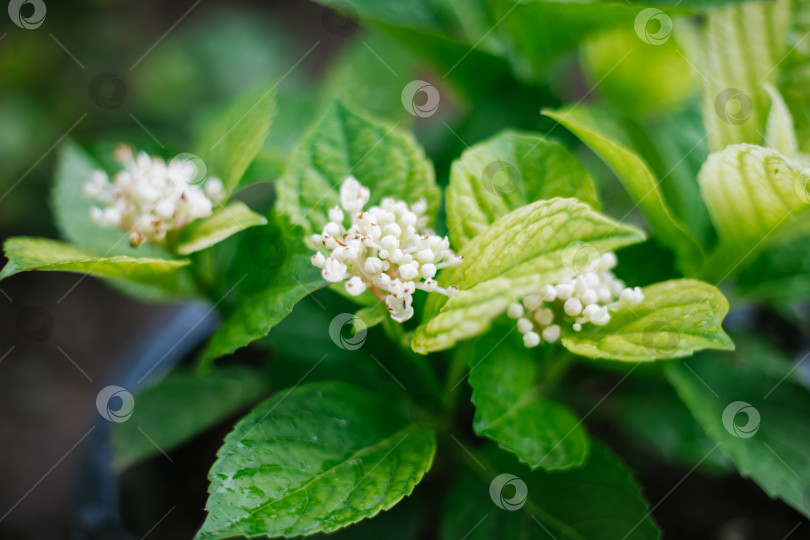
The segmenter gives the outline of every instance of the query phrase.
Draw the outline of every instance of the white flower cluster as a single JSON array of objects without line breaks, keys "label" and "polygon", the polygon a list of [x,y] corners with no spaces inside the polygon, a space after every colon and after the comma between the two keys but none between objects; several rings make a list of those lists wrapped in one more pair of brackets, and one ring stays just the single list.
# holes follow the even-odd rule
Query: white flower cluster
[{"label": "white flower cluster", "polygon": [[[398,322],[403,322],[413,317],[412,296],[416,289],[452,296],[458,289],[452,286],[443,289],[434,278],[439,269],[459,264],[463,260],[449,248],[449,240],[425,228],[428,217],[423,215],[427,208],[426,202],[422,199],[410,207],[407,203],[389,198],[383,199],[380,205],[363,210],[370,198],[370,191],[350,175],[341,183],[340,192],[341,205],[331,208],[328,213],[330,220],[319,234],[312,235],[312,242],[330,252],[326,257],[320,250],[312,258],[313,265],[322,269],[322,277],[332,283],[346,280],[345,289],[349,294],[357,296],[368,290],[380,300],[384,300],[392,318]],[[343,212],[348,213],[349,227],[344,226],[346,217]]]},{"label": "white flower cluster", "polygon": [[617,265],[617,257],[612,251],[603,254],[583,270],[572,276],[568,276],[557,283],[544,286],[538,293],[527,296],[520,302],[512,303],[508,308],[507,313],[509,317],[517,320],[517,326],[523,337],[524,345],[529,348],[537,346],[544,340],[549,343],[554,343],[561,337],[561,326],[553,323],[556,315],[568,321],[573,321],[573,331],[581,331],[583,324],[590,323],[599,326],[605,326],[611,319],[611,311],[615,311],[622,304],[630,306],[638,305],[644,297],[640,287],[629,288],[610,271]]},{"label": "white flower cluster", "polygon": [[163,159],[141,152],[136,155],[130,146],[120,145],[115,152],[116,159],[123,167],[111,181],[103,171],[94,171],[89,179],[83,186],[83,195],[106,204],[104,208],[95,207],[91,208],[91,218],[102,227],[122,229],[129,232],[130,243],[134,248],[145,241],[160,242],[164,240],[168,231],[184,227],[194,220],[210,216],[213,211],[213,203],[220,202],[225,196],[224,186],[218,178],[208,177],[203,189],[193,183],[198,172],[194,162],[179,156],[166,163]]}]

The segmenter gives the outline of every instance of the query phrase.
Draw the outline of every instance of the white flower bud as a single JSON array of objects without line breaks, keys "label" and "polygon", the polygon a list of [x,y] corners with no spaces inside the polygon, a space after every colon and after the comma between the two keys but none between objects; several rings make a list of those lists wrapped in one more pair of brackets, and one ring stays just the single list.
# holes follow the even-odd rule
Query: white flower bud
[{"label": "white flower bud", "polygon": [[399,241],[397,237],[391,235],[387,235],[382,238],[381,243],[382,247],[390,251],[394,250],[399,248]]},{"label": "white flower bud", "polygon": [[383,271],[383,261],[376,257],[369,257],[364,264],[364,270],[369,274],[374,275],[378,274]]},{"label": "white flower bud", "polygon": [[342,211],[338,205],[329,209],[328,213],[328,217],[330,221],[340,224],[344,221],[344,215]]},{"label": "white flower bud", "polygon": [[366,285],[364,281],[358,276],[354,276],[347,281],[345,285],[345,289],[349,294],[354,296],[358,296],[363,293],[366,289]]},{"label": "white flower bud", "polygon": [[523,335],[523,340],[525,347],[529,348],[533,348],[539,345],[541,340],[540,341],[540,336],[536,333],[532,331],[527,333]]},{"label": "white flower bud", "polygon": [[320,252],[316,252],[316,254],[311,257],[311,259],[313,266],[323,269],[325,264],[325,259],[324,255]]},{"label": "white flower bud", "polygon": [[402,233],[401,229],[397,223],[390,223],[383,227],[383,234],[396,237],[400,237]]},{"label": "white flower bud", "polygon": [[597,293],[594,289],[586,289],[579,297],[583,305],[588,306],[596,303],[599,299]]},{"label": "white flower bud", "polygon": [[561,300],[566,301],[571,297],[573,293],[573,289],[572,285],[565,283],[556,285],[555,289],[557,298]]},{"label": "white flower bud", "polygon": [[577,316],[581,313],[582,309],[582,303],[578,298],[572,297],[565,301],[563,308],[566,314],[573,317]]},{"label": "white flower bud", "polygon": [[620,296],[620,303],[630,306],[635,306],[641,303],[644,298],[643,293],[640,287],[636,287],[632,289],[628,288],[621,291]]},{"label": "white flower bud", "polygon": [[404,256],[402,250],[398,249],[394,249],[394,250],[390,252],[387,258],[392,262],[392,263],[397,264],[401,262]]},{"label": "white flower bud", "polygon": [[554,286],[550,285],[545,285],[541,290],[539,296],[544,301],[554,301],[557,297],[557,292]]},{"label": "white flower bud", "polygon": [[554,343],[560,338],[561,332],[560,326],[556,325],[551,325],[542,330],[542,337],[546,342],[550,343]]},{"label": "white flower bud", "polygon": [[517,322],[517,328],[521,334],[525,334],[533,330],[534,326],[530,320],[526,318],[520,318]]},{"label": "white flower bud", "polygon": [[327,235],[334,238],[338,238],[340,235],[340,227],[336,222],[330,221],[324,226],[323,231],[323,235]]},{"label": "white flower bud", "polygon": [[427,279],[431,279],[431,278],[435,277],[436,273],[437,273],[437,269],[435,265],[430,263],[426,263],[428,264],[423,264],[420,268],[420,272],[423,277]]},{"label": "white flower bud", "polygon": [[402,265],[399,269],[400,275],[402,279],[409,280],[416,279],[419,275],[419,271],[415,265],[409,263]]},{"label": "white flower bud", "polygon": [[552,323],[554,318],[554,313],[551,309],[547,308],[542,308],[534,311],[534,320],[541,326],[546,326]]},{"label": "white flower bud", "polygon": [[424,249],[416,252],[416,259],[423,263],[432,263],[435,259],[435,255],[433,251],[429,249]]},{"label": "white flower bud", "polygon": [[509,305],[507,311],[507,316],[513,319],[518,319],[522,318],[524,314],[524,310],[523,306],[519,303],[516,302]]}]

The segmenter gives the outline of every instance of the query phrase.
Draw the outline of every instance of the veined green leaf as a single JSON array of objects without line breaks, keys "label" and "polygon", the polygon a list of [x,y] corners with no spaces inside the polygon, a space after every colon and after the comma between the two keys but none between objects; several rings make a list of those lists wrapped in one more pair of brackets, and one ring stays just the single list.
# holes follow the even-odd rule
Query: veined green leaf
[{"label": "veined green leaf", "polygon": [[297,302],[315,290],[327,285],[311,262],[312,251],[304,244],[303,231],[300,227],[293,227],[286,219],[277,216],[263,229],[253,229],[257,234],[253,237],[258,243],[248,242],[234,258],[240,265],[235,275],[234,295],[238,297],[234,307],[227,311],[223,322],[214,334],[202,354],[200,361],[203,365],[210,365],[215,358],[231,353],[268,334],[271,328],[286,317]]},{"label": "veined green leaf", "polygon": [[128,421],[113,425],[113,439],[117,469],[121,470],[161,452],[167,452],[217,424],[261,397],[268,389],[268,381],[259,373],[253,370],[227,368],[219,369],[203,374],[180,371],[171,373],[156,384],[134,395],[136,407]]},{"label": "veined green leaf", "polygon": [[459,253],[465,258],[461,265],[447,269],[440,274],[439,281],[443,286],[456,285],[462,290],[442,305],[440,295],[432,295],[425,309],[424,323],[414,333],[412,347],[416,352],[423,353],[449,348],[459,341],[477,335],[488,329],[492,321],[502,313],[509,304],[574,271],[571,266],[572,257],[582,258],[581,264],[588,264],[596,255],[642,241],[643,233],[634,227],[619,223],[596,212],[585,204],[575,200],[555,198],[547,201],[539,201],[515,210],[498,220],[467,244]]},{"label": "veined green leaf", "polygon": [[644,299],[641,304],[633,307],[621,305],[612,313],[610,322],[606,326],[584,325],[582,332],[572,332],[563,337],[563,345],[571,352],[584,356],[634,362],[650,361],[658,359],[688,356],[699,350],[708,349],[733,350],[733,344],[722,328],[722,321],[728,311],[728,302],[719,290],[712,286],[696,280],[683,279],[663,282],[644,288]]},{"label": "veined green leaf", "polygon": [[[742,346],[734,355],[707,354],[683,364],[678,363],[667,367],[667,377],[691,412],[709,436],[717,442],[720,450],[732,460],[742,475],[751,478],[770,496],[780,498],[806,516],[810,516],[807,500],[807,489],[810,484],[810,462],[807,458],[807,450],[810,445],[810,392],[788,375],[794,370],[773,351],[758,359],[751,358],[759,352]],[[761,366],[780,367],[778,374]]]},{"label": "veined green leaf", "polygon": [[493,439],[502,448],[516,455],[518,459],[533,469],[559,470],[582,465],[588,454],[589,440],[581,421],[566,407],[541,394],[536,354],[508,335],[511,329],[502,336],[494,331],[475,342],[474,353],[469,359],[470,369],[468,380],[473,389],[472,401],[477,407],[473,426],[476,433]]},{"label": "veined green leaf", "polygon": [[176,249],[179,254],[186,255],[196,252],[214,245],[243,230],[250,227],[267,224],[267,219],[251,210],[243,202],[235,201],[217,210],[208,218],[194,222],[184,229]]},{"label": "veined green leaf", "polygon": [[711,154],[701,169],[698,178],[703,196],[723,247],[728,248],[733,256],[747,256],[751,250],[770,236],[794,214],[807,209],[810,196],[808,185],[810,178],[800,165],[774,150],[746,144],[731,145],[722,151]]},{"label": "veined green leaf", "polygon": [[407,422],[393,414],[387,401],[361,388],[343,383],[312,383],[281,393],[266,401],[241,420],[227,437],[209,474],[210,494],[206,507],[209,515],[197,536],[199,540],[227,538],[234,536],[295,536],[332,531],[374,515],[393,506],[410,493],[430,467],[435,453],[435,439],[432,431]]},{"label": "veined green leaf", "polygon": [[777,0],[773,2],[753,2],[709,13],[705,29],[704,59],[702,69],[704,78],[703,115],[711,151],[719,151],[731,144],[746,143],[759,144],[768,108],[768,97],[762,85],[776,80],[779,64],[783,58],[789,18],[789,0]]},{"label": "veined green leaf", "polygon": [[433,167],[411,134],[397,129],[397,125],[368,120],[350,111],[336,101],[294,152],[286,173],[277,183],[278,192],[277,211],[286,214],[293,223],[303,226],[307,233],[319,232],[328,221],[327,210],[340,203],[339,188],[344,179],[351,175],[371,191],[370,205],[379,203],[384,197],[392,197],[412,203],[424,197],[429,205],[427,215],[434,217],[439,207],[440,193],[435,183]]},{"label": "veined green leaf", "polygon": [[605,118],[595,110],[585,107],[578,107],[565,110],[551,111],[545,110],[544,114],[556,120],[575,134],[601,158],[617,176],[638,206],[653,230],[663,243],[678,253],[679,267],[690,268],[700,263],[704,256],[699,244],[687,231],[685,225],[676,218],[665,200],[659,187],[659,182],[645,162],[635,153],[605,136],[600,124]]},{"label": "veined green leaf", "polygon": [[576,198],[598,209],[599,205],[595,188],[589,174],[574,156],[561,144],[535,134],[506,131],[468,149],[452,166],[449,186],[446,193],[447,220],[453,247],[458,250],[500,217],[530,202],[558,197]]},{"label": "veined green leaf", "polygon": [[595,442],[583,467],[561,471],[531,471],[506,453],[488,450],[478,454],[476,459],[487,469],[482,471],[477,463],[471,463],[469,472],[460,478],[449,495],[448,503],[441,525],[441,540],[489,540],[495,538],[552,538],[576,540],[657,540],[661,535],[650,514],[649,508],[630,470],[601,444]]},{"label": "veined green leaf", "polygon": [[14,237],[6,240],[3,250],[9,261],[0,273],[0,280],[23,271],[61,271],[77,273],[141,284],[164,286],[170,289],[178,288],[183,267],[189,264],[188,260],[174,260],[151,258],[135,258],[126,256],[98,257],[65,243],[44,238]]},{"label": "veined green leaf", "polygon": [[262,148],[267,137],[276,109],[275,85],[268,87],[264,86],[249,92],[228,108],[208,129],[199,146],[198,154],[205,164],[208,175],[221,178],[229,195],[235,189],[251,163]]}]

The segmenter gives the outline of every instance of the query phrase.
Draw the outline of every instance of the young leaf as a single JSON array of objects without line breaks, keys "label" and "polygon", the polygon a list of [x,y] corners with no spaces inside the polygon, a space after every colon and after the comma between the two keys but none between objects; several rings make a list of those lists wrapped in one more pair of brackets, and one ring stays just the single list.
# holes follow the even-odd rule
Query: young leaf
[{"label": "young leaf", "polygon": [[269,88],[261,87],[248,93],[227,109],[209,128],[199,145],[198,154],[205,164],[208,175],[219,177],[223,182],[228,194],[232,193],[237,186],[253,160],[262,148],[269,131],[276,109],[275,84]]},{"label": "young leaf", "polygon": [[598,209],[599,205],[595,188],[589,174],[574,156],[561,144],[534,134],[507,131],[468,149],[453,163],[450,176],[450,183],[446,194],[447,220],[453,247],[458,250],[495,221],[509,212],[534,201],[561,197],[576,198]]},{"label": "young leaf", "polygon": [[2,279],[23,271],[60,271],[78,273],[128,282],[161,286],[173,290],[181,288],[183,267],[189,264],[188,260],[172,260],[152,258],[134,258],[126,256],[98,257],[65,243],[49,239],[26,237],[13,237],[5,241],[4,252],[8,262],[0,274]]},{"label": "young leaf", "polygon": [[600,443],[594,443],[584,467],[562,471],[531,471],[503,452],[484,451],[476,457],[481,466],[470,462],[470,472],[462,476],[451,492],[441,526],[441,540],[488,540],[494,538],[550,538],[586,540],[658,540],[659,533],[638,485],[633,478],[631,471]]},{"label": "young leaf", "polygon": [[[265,226],[264,230],[253,229],[262,233],[255,236],[256,243],[250,242],[244,245],[240,254],[235,258],[237,270],[236,283],[233,287],[240,296],[236,305],[226,316],[222,324],[215,333],[201,355],[201,364],[210,365],[215,358],[231,353],[268,334],[271,328],[287,316],[298,301],[315,290],[327,285],[311,262],[312,251],[304,244],[304,233],[300,227],[294,227],[285,219],[275,215],[274,221]],[[243,281],[249,285],[238,287]]]},{"label": "young leaf", "polygon": [[435,438],[430,430],[406,422],[395,415],[387,401],[359,387],[333,382],[307,384],[277,395],[263,403],[241,420],[227,437],[209,474],[210,494],[206,507],[209,514],[197,537],[201,540],[227,538],[234,536],[294,536],[333,531],[388,509],[410,493],[430,467],[435,453]]},{"label": "young leaf", "polygon": [[578,107],[566,110],[544,111],[546,115],[556,120],[575,134],[603,160],[617,176],[643,213],[646,219],[663,244],[667,245],[678,254],[680,267],[688,268],[702,261],[703,255],[701,247],[672,212],[659,189],[659,182],[645,162],[636,154],[603,134],[600,124],[603,120],[598,111],[584,107]]},{"label": "young leaf", "polygon": [[734,463],[742,475],[751,478],[771,496],[780,498],[805,515],[810,516],[807,496],[810,483],[810,462],[807,458],[807,450],[810,445],[810,393],[788,375],[795,369],[783,364],[781,372],[776,374],[755,364],[776,365],[773,354],[754,361],[747,356],[756,353],[747,349],[742,349],[734,355],[706,354],[685,364],[674,364],[667,368],[667,377],[707,434],[717,442],[720,448]]},{"label": "young leaf", "polygon": [[336,101],[320,121],[293,153],[287,171],[277,184],[278,192],[277,211],[286,214],[293,223],[303,226],[307,233],[319,232],[328,221],[327,210],[339,203],[339,186],[346,177],[352,175],[372,191],[369,205],[378,204],[384,197],[391,197],[413,203],[424,197],[429,205],[427,215],[436,216],[441,195],[435,183],[433,167],[411,134],[398,130],[396,126],[369,120],[357,115]]},{"label": "young leaf", "polygon": [[572,332],[563,338],[562,343],[570,351],[576,354],[593,358],[602,358],[632,362],[650,361],[665,358],[674,358],[692,355],[696,351],[704,349],[732,350],[734,345],[722,328],[722,321],[728,311],[728,302],[719,290],[712,286],[696,280],[684,279],[663,282],[644,288],[644,299],[641,304],[633,307],[621,305],[612,313],[610,322],[606,326],[586,325],[581,332]]},{"label": "young leaf", "polygon": [[462,290],[443,305],[436,294],[427,305],[423,324],[413,334],[412,349],[420,354],[452,347],[456,342],[483,333],[510,303],[538,291],[544,285],[558,280],[571,271],[570,260],[574,256],[587,258],[581,264],[587,264],[597,253],[602,253],[644,240],[643,233],[636,228],[616,222],[596,212],[586,205],[575,200],[555,198],[547,201],[539,201],[515,210],[498,220],[459,251],[464,258],[463,264],[443,271],[438,278],[443,285],[458,285]]},{"label": "young leaf", "polygon": [[250,227],[267,224],[267,219],[251,210],[243,202],[235,201],[217,210],[208,218],[196,221],[187,226],[183,231],[176,249],[178,254],[187,255],[202,250],[216,244],[245,229]]},{"label": "young leaf", "polygon": [[722,151],[711,154],[701,169],[698,178],[702,193],[721,242],[736,258],[748,256],[751,249],[759,245],[769,237],[793,215],[808,208],[808,184],[810,178],[800,165],[774,150],[746,144],[731,145]]},{"label": "young leaf", "polygon": [[789,19],[789,2],[785,0],[763,3],[751,3],[712,12],[707,17],[702,73],[704,77],[703,117],[711,152],[719,151],[731,144],[748,143],[757,144],[761,142],[761,132],[768,107],[768,96],[761,85],[777,80],[779,63],[783,60]]},{"label": "young leaf", "polygon": [[764,87],[770,98],[771,104],[767,119],[765,140],[767,146],[776,150],[787,157],[796,157],[798,153],[798,145],[792,116],[778,90],[770,84],[766,84]]},{"label": "young leaf", "polygon": [[133,414],[127,421],[114,425],[113,438],[117,470],[122,470],[162,451],[167,452],[222,421],[261,397],[268,389],[268,382],[259,374],[251,370],[229,368],[216,370],[206,374],[179,371],[171,373],[156,384],[136,394]]},{"label": "young leaf", "polygon": [[497,442],[500,447],[516,455],[518,459],[533,469],[559,470],[582,465],[588,454],[589,440],[581,421],[566,407],[544,396],[539,390],[538,365],[534,353],[505,336],[487,335],[476,342],[474,352],[469,361],[470,365],[469,383],[473,389],[472,401],[477,407],[473,426],[477,434],[489,437]]}]

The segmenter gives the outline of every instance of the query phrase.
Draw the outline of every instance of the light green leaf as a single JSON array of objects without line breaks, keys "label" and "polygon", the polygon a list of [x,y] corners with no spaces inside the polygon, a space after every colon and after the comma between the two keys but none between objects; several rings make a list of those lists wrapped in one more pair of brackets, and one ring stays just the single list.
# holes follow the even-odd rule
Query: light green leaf
[{"label": "light green leaf", "polygon": [[792,215],[808,208],[808,184],[810,178],[800,165],[774,150],[746,144],[731,145],[722,151],[711,154],[701,169],[698,178],[703,196],[721,242],[737,258],[732,262],[739,262],[739,256],[748,256],[748,252],[777,231],[779,227],[787,223]]},{"label": "light green leaf", "polygon": [[372,191],[369,205],[376,204],[385,197],[392,197],[412,203],[423,197],[428,201],[428,216],[435,216],[439,205],[440,193],[435,183],[433,167],[411,134],[397,129],[397,125],[373,121],[357,115],[336,101],[294,152],[285,174],[277,184],[278,192],[277,211],[286,214],[293,223],[303,226],[307,233],[319,232],[328,221],[327,210],[339,203],[339,186],[350,174]]},{"label": "light green leaf", "polygon": [[122,255],[134,257],[171,258],[171,254],[166,250],[152,244],[146,243],[134,248],[130,247],[127,232],[119,230],[103,228],[91,220],[91,208],[100,204],[82,195],[82,185],[88,181],[93,171],[102,170],[102,166],[94,160],[77,144],[69,142],[60,148],[56,166],[55,181],[51,195],[51,202],[57,227],[65,239],[95,255],[104,257]]},{"label": "light green leaf", "polygon": [[204,162],[208,176],[220,177],[229,195],[236,188],[252,161],[262,148],[267,137],[276,109],[275,85],[269,87],[263,86],[246,94],[229,107],[207,130],[199,146],[198,155]]},{"label": "light green leaf", "polygon": [[121,470],[163,451],[167,452],[221,422],[258,399],[268,390],[269,383],[262,375],[253,370],[228,368],[217,370],[204,374],[181,371],[172,372],[156,384],[134,395],[135,405],[132,415],[127,421],[114,425],[113,434],[116,469]]},{"label": "light green leaf", "polygon": [[761,85],[774,82],[779,73],[778,66],[783,58],[789,18],[789,0],[778,0],[774,2],[755,2],[712,12],[708,15],[705,30],[704,56],[701,68],[704,79],[703,116],[711,152],[718,151],[731,144],[746,143],[757,144],[761,142],[761,134],[768,108],[768,96]]},{"label": "light green leaf", "polygon": [[251,210],[243,202],[235,201],[216,211],[208,218],[194,222],[184,229],[176,249],[179,254],[186,255],[202,250],[216,244],[245,229],[250,227],[267,224],[267,219]]},{"label": "light green leaf", "polygon": [[771,101],[771,105],[767,119],[765,140],[767,146],[776,150],[785,156],[793,158],[798,156],[798,145],[792,116],[778,90],[769,84],[765,84],[765,89],[769,96]]},{"label": "light green leaf", "polygon": [[412,349],[420,354],[452,347],[456,342],[483,333],[509,304],[573,272],[572,261],[576,258],[578,264],[588,264],[596,255],[642,241],[643,233],[634,227],[619,223],[596,212],[585,204],[575,200],[555,198],[547,201],[539,201],[515,210],[498,220],[467,244],[459,253],[465,258],[461,265],[447,269],[438,276],[442,286],[455,285],[462,290],[444,304],[440,295],[432,295],[427,305],[423,323],[413,334]]},{"label": "light green leaf", "polygon": [[589,174],[574,156],[561,144],[535,134],[506,131],[468,149],[453,163],[450,176],[450,184],[446,193],[447,220],[453,247],[458,250],[492,223],[509,212],[534,201],[561,197],[576,198],[598,209],[599,203],[594,186]]},{"label": "light green leaf", "polygon": [[389,315],[386,304],[378,300],[373,306],[360,309],[355,313],[354,326],[355,332],[365,330],[383,322]]},{"label": "light green leaf", "polygon": [[[528,349],[508,335],[509,329],[502,335],[494,331],[476,342],[473,355],[469,358],[470,370],[468,381],[473,389],[472,401],[477,407],[473,426],[476,433],[494,439],[500,447],[516,455],[518,459],[533,469],[559,470],[582,465],[588,455],[589,441],[582,423],[568,408],[542,395],[538,364],[535,352]],[[550,362],[556,359],[546,358]]]},{"label": "light green leaf", "polygon": [[[478,454],[476,458],[487,470],[483,470],[475,463],[469,463],[470,471],[460,478],[450,493],[441,525],[440,539],[445,540],[489,540],[494,538],[515,539],[521,538],[587,540],[658,540],[660,534],[630,470],[601,444],[594,443],[584,467],[562,471],[531,471],[506,453],[489,450]],[[504,477],[493,489],[492,483],[499,475],[511,475],[517,478]],[[526,489],[524,498],[517,490],[521,482]],[[511,480],[508,486],[502,480]]]},{"label": "light green leaf", "polygon": [[[720,450],[732,460],[742,475],[751,478],[770,496],[780,498],[806,516],[810,516],[807,495],[810,484],[810,461],[806,458],[810,443],[810,392],[789,376],[792,370],[789,363],[785,364],[774,352],[755,360],[748,357],[759,353],[742,347],[735,355],[707,354],[683,364],[675,364],[667,368],[667,377],[707,434],[718,443]],[[761,365],[777,366],[781,368],[779,374],[770,369],[762,369]]]},{"label": "light green leaf", "polygon": [[575,134],[603,160],[617,176],[638,206],[651,227],[663,244],[667,245],[677,253],[680,267],[689,268],[701,262],[703,255],[701,247],[672,212],[659,187],[659,182],[645,162],[635,153],[604,134],[605,115],[599,113],[596,109],[581,106],[565,110],[543,111],[546,115],[556,120]]},{"label": "light green leaf", "polygon": [[223,322],[214,334],[202,354],[200,361],[203,365],[210,365],[215,358],[231,353],[268,334],[271,328],[286,317],[297,302],[315,290],[327,285],[311,262],[312,251],[303,243],[304,234],[302,228],[291,226],[288,221],[277,216],[262,229],[253,229],[257,234],[241,247],[241,251],[234,257],[236,267],[234,293],[238,298],[234,307],[227,311]]},{"label": "light green leaf", "polygon": [[209,514],[197,538],[216,539],[237,536],[294,536],[333,531],[388,509],[410,493],[430,467],[435,453],[435,438],[430,430],[406,422],[394,414],[386,400],[356,386],[333,382],[308,384],[277,395],[263,403],[239,422],[227,437],[209,474],[210,494],[206,507]]},{"label": "light green leaf", "polygon": [[593,358],[602,358],[632,362],[652,361],[658,359],[688,356],[701,349],[713,349],[728,350],[733,349],[733,344],[722,328],[722,321],[728,311],[728,302],[719,290],[712,286],[696,280],[683,279],[663,282],[643,288],[644,298],[641,304],[633,307],[621,305],[612,313],[610,322],[606,326],[584,325],[582,332],[572,332],[562,338],[563,345],[572,353]]},{"label": "light green leaf", "polygon": [[182,273],[183,267],[188,264],[189,260],[172,260],[152,258],[134,258],[126,256],[98,257],[68,244],[50,239],[27,237],[14,237],[6,240],[3,250],[9,261],[0,273],[2,279],[23,271],[60,271],[76,273],[140,284],[160,286],[172,290],[181,290],[186,282]]}]

